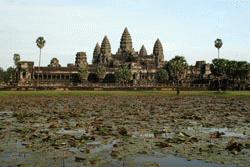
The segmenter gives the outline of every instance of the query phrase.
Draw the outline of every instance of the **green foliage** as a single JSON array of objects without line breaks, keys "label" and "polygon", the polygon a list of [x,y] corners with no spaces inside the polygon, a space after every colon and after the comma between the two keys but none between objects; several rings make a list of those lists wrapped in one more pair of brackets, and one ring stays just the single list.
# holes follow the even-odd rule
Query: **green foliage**
[{"label": "green foliage", "polygon": [[17,65],[20,60],[20,55],[16,53],[15,53],[13,57],[13,60],[16,67]]},{"label": "green foliage", "polygon": [[132,78],[132,74],[130,69],[125,65],[121,65],[115,73],[115,77],[117,82],[122,83],[126,83],[130,82]]},{"label": "green foliage", "polygon": [[41,49],[45,46],[46,41],[45,41],[44,37],[38,37],[36,41],[37,47]]},{"label": "green foliage", "polygon": [[212,66],[211,71],[212,69],[212,74],[216,76],[225,76],[230,79],[243,79],[247,78],[250,73],[250,65],[248,62],[244,61],[236,61],[232,60],[232,61],[225,59],[214,59],[212,62]]},{"label": "green foliage", "polygon": [[0,67],[0,83],[4,82],[4,72],[3,68]]},{"label": "green foliage", "polygon": [[81,80],[87,80],[88,74],[88,65],[86,64],[81,64],[79,68],[79,75]]},{"label": "green foliage", "polygon": [[219,49],[222,47],[223,43],[221,39],[216,39],[215,42],[215,46],[218,50]]},{"label": "green foliage", "polygon": [[228,63],[229,61],[226,59],[216,59],[212,60],[212,69],[211,67],[212,73],[216,76],[220,76],[225,75],[227,70],[229,69],[227,69]]},{"label": "green foliage", "polygon": [[226,75],[233,78],[237,78],[238,73],[237,75],[237,73],[238,69],[237,71],[238,67],[238,62],[236,61],[228,61],[227,64],[226,71]]},{"label": "green foliage", "polygon": [[105,67],[101,65],[97,65],[96,68],[96,72],[98,79],[103,79],[105,77],[106,71],[106,67]]},{"label": "green foliage", "polygon": [[176,82],[176,88],[177,94],[178,96],[180,92],[179,85],[179,81],[181,77],[184,73],[185,71],[188,67],[188,65],[184,57],[182,56],[176,56],[168,62],[167,67],[168,70],[170,75],[171,75]]},{"label": "green foliage", "polygon": [[159,83],[166,83],[169,78],[167,70],[163,69],[162,69],[156,73],[156,78]]},{"label": "green foliage", "polygon": [[12,77],[15,71],[15,69],[11,67],[10,67],[5,71],[5,75],[4,79],[5,83],[7,83],[11,81],[11,77]]},{"label": "green foliage", "polygon": [[40,50],[39,59],[39,66],[40,68],[41,58],[41,50],[45,45],[46,41],[45,41],[44,37],[38,37],[36,41],[37,46]]},{"label": "green foliage", "polygon": [[[92,96],[99,97],[110,97],[114,96],[116,97],[145,96],[149,97],[148,96],[156,97],[174,96],[176,92],[172,91],[121,91],[112,91],[108,90],[110,91],[0,91],[0,98],[17,96],[24,97],[32,96],[39,97],[82,97],[80,96],[89,97],[94,97]],[[218,93],[214,91],[183,91],[181,95],[182,96],[210,96],[233,97],[237,98],[240,97],[244,97],[249,98],[250,96],[250,91],[229,91],[221,93]]]},{"label": "green foliage", "polygon": [[14,68],[10,67],[6,70],[6,71],[1,68],[0,69],[0,83],[9,83],[11,81],[11,77],[13,76],[15,71]]},{"label": "green foliage", "polygon": [[237,74],[236,78],[237,77],[241,79],[245,79],[249,76],[250,72],[250,63],[248,63],[245,61],[238,61],[237,64],[237,68],[235,72]]},{"label": "green foliage", "polygon": [[178,80],[188,67],[188,65],[184,57],[182,56],[176,56],[168,62],[167,67],[166,67],[169,72],[170,75]]}]

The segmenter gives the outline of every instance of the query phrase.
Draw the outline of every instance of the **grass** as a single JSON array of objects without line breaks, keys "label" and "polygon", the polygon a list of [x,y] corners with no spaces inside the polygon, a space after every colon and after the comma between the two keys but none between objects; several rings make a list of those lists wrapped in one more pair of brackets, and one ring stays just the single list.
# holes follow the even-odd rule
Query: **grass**
[{"label": "grass", "polygon": [[[0,97],[19,96],[57,96],[55,97],[62,96],[175,96],[177,92],[173,91],[0,91]],[[250,97],[250,91],[228,91],[224,92],[206,91],[181,91],[180,97],[181,96],[212,96],[233,97]]]}]

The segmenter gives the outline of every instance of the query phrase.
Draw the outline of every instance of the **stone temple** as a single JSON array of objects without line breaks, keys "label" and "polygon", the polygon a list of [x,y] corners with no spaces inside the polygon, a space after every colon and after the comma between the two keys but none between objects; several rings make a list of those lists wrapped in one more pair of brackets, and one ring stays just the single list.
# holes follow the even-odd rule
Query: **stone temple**
[{"label": "stone temple", "polygon": [[[53,58],[47,67],[40,67],[34,66],[34,62],[28,61],[20,61],[17,68],[16,81],[18,85],[27,86],[37,85],[38,81],[42,85],[69,85],[80,84],[81,82],[79,78],[79,69],[83,64],[87,65],[87,77],[85,83],[96,83],[100,82],[105,83],[115,83],[115,73],[120,65],[126,65],[131,70],[132,76],[131,83],[136,84],[149,84],[156,83],[156,73],[164,67],[167,62],[164,53],[164,49],[161,42],[158,38],[154,44],[153,51],[149,52],[143,44],[140,50],[136,52],[133,46],[133,42],[130,34],[127,28],[125,28],[120,39],[120,46],[116,53],[112,53],[112,46],[107,36],[104,37],[101,44],[97,43],[94,48],[93,55],[92,64],[87,64],[87,57],[85,52],[78,52],[75,57],[75,63],[68,64],[66,67],[60,66],[58,58]],[[210,65],[205,63],[204,61],[198,61],[195,66],[190,66],[185,75],[186,82],[191,82],[191,79],[198,79],[202,77],[203,79],[209,76],[210,72]],[[98,80],[96,74],[97,66],[102,66],[106,68],[104,79]]]}]

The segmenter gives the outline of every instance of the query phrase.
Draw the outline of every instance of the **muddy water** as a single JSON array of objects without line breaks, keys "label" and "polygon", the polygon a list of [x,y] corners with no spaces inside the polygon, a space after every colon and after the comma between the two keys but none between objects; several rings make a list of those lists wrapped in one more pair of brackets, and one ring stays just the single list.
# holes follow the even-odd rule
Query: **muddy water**
[{"label": "muddy water", "polygon": [[[76,162],[75,157],[73,156],[63,158],[55,154],[47,153],[22,152],[5,152],[0,154],[1,155],[0,160],[1,166],[10,166],[8,165],[15,166],[51,166],[72,167],[76,167],[82,165],[86,165],[86,162],[82,161],[83,162]],[[163,157],[144,155],[131,156],[129,160],[111,160],[99,166],[104,166],[109,167],[107,166],[119,167],[123,165],[130,164],[130,166],[142,167],[156,165],[166,167],[203,167],[237,167],[233,165],[221,165],[213,163],[208,163],[204,161],[196,160],[189,160],[171,155],[168,155]]]},{"label": "muddy water", "polygon": [[[179,98],[171,97],[164,98],[160,97],[140,97],[65,97],[49,98],[45,97],[19,98],[12,97],[0,100],[0,166],[94,166],[115,167],[126,166],[130,167],[137,166],[154,167],[158,166],[175,167],[181,166],[230,167],[230,163],[240,167],[249,167],[250,161],[250,99],[221,98],[207,97],[183,97]],[[232,145],[229,150],[228,144]]]},{"label": "muddy water", "polygon": [[228,137],[234,137],[238,138],[247,139],[248,137],[248,135],[246,135],[240,132],[238,132],[229,128],[200,128],[200,131],[206,133],[211,133],[216,132],[223,133],[223,136]]},{"label": "muddy water", "polygon": [[184,158],[177,157],[172,155],[162,156],[158,157],[158,156],[138,155],[140,156],[135,157],[136,166],[139,167],[143,167],[146,165],[151,165],[151,166],[155,164],[155,165],[159,164],[158,165],[166,167],[235,167],[237,166],[229,165],[221,165],[213,163],[208,163],[203,161],[197,160],[188,160]]},{"label": "muddy water", "polygon": [[75,167],[82,166],[97,166],[114,167],[127,166],[144,167],[151,166],[176,167],[232,167],[237,167],[233,165],[221,165],[213,163],[209,163],[204,161],[198,160],[190,160],[172,155],[166,155],[158,153],[153,155],[149,155],[139,154],[126,157],[120,160],[113,158],[109,155],[114,143],[116,145],[116,141],[105,145],[98,142],[92,142],[87,145],[98,145],[98,147],[95,147],[88,156],[92,156],[93,158],[98,157],[104,160],[101,162],[92,162],[92,164],[86,161],[86,154],[81,153],[78,148],[70,148],[69,151],[59,151],[43,152],[33,151],[25,147],[26,143],[10,140],[5,146],[6,150],[2,150],[0,153],[0,166],[21,166],[25,167],[32,166],[45,166]]}]

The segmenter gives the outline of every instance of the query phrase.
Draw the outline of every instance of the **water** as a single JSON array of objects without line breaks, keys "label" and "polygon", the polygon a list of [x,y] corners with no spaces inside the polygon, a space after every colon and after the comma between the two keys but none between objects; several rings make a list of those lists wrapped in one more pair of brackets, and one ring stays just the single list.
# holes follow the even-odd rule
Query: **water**
[{"label": "water", "polygon": [[218,131],[218,132],[223,133],[225,134],[222,136],[229,137],[234,137],[241,138],[245,139],[243,138],[247,138],[250,136],[245,135],[242,133],[231,130],[233,129],[225,128],[200,128],[200,131],[206,133],[210,133]]},{"label": "water", "polygon": [[162,167],[235,167],[237,166],[229,165],[221,165],[213,163],[209,163],[199,160],[190,160],[190,161],[184,158],[178,157],[172,155],[162,156],[141,155],[140,155],[139,155],[135,157],[135,165],[138,167],[144,167],[146,163],[147,164],[158,164]]},{"label": "water", "polygon": [[[75,162],[75,154],[69,154],[63,150],[56,152],[33,152],[27,149],[19,142],[17,142],[16,145],[9,145],[9,149],[2,152],[0,152],[0,166],[12,166],[16,165],[25,166],[49,166],[74,167],[83,165],[87,162]],[[145,165],[153,164],[157,164],[163,167],[237,167],[232,165],[221,165],[213,163],[208,163],[204,161],[198,160],[190,160],[172,155],[154,154],[156,155],[134,155],[121,160],[114,159],[110,157],[108,152],[112,147],[112,145],[117,142],[115,140],[114,142],[104,145],[97,143],[88,143],[91,145],[98,145],[93,152],[93,156],[101,151],[106,161],[105,164],[101,164],[100,166],[115,167],[119,167],[128,164],[134,164],[131,166],[140,167],[145,167]],[[84,158],[84,153],[80,156]]]}]

